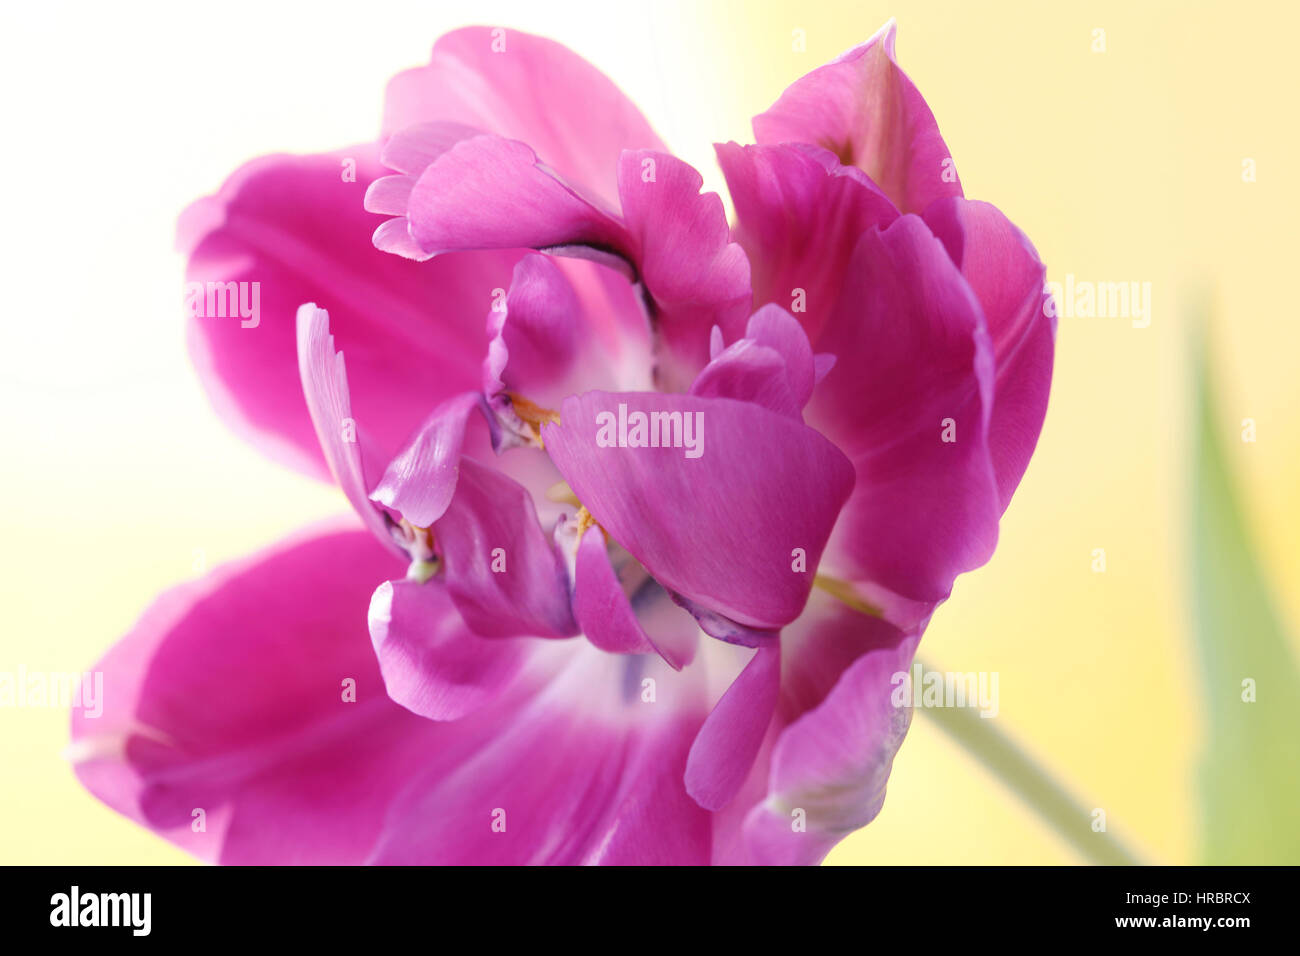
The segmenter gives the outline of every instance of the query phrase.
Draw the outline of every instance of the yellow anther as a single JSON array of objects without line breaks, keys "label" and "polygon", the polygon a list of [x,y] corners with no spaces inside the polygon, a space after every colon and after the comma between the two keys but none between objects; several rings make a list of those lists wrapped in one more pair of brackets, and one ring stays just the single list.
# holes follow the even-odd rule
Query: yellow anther
[{"label": "yellow anther", "polygon": [[814,579],[815,586],[827,593],[846,606],[859,613],[874,617],[883,617],[883,610],[868,602],[859,595],[852,584],[819,572]]},{"label": "yellow anther", "polygon": [[546,423],[559,424],[560,418],[558,412],[543,407],[522,396],[512,392],[507,392],[508,396],[515,414],[523,421],[530,425],[534,430],[539,432],[542,425]]},{"label": "yellow anther", "polygon": [[581,507],[581,503],[572,489],[566,481],[560,481],[550,487],[546,493],[546,498],[552,502],[568,504],[579,507]]}]

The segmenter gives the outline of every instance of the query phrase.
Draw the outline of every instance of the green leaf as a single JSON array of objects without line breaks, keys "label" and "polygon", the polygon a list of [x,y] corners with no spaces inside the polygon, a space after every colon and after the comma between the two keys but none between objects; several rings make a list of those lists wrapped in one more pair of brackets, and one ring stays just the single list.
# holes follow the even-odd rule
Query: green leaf
[{"label": "green leaf", "polygon": [[[1251,448],[1233,431],[1229,447],[1216,424],[1212,384],[1203,336],[1197,344],[1195,384],[1192,519],[1192,603],[1209,731],[1200,772],[1203,803],[1202,858],[1208,864],[1300,864],[1300,676],[1247,532],[1226,448]],[[1253,680],[1254,703],[1244,699]]]}]

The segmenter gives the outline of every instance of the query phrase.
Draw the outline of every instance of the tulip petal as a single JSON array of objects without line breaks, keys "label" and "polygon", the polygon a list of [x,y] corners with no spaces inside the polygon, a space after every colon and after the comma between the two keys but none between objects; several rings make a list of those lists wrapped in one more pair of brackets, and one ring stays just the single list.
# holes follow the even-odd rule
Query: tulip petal
[{"label": "tulip petal", "polygon": [[411,237],[423,252],[434,256],[449,251],[527,247],[559,255],[593,258],[600,263],[619,258],[648,293],[647,305],[659,345],[657,379],[666,388],[684,388],[707,361],[710,329],[715,325],[737,338],[750,311],[749,265],[740,246],[732,242],[720,198],[715,193],[700,193],[702,178],[693,168],[665,153],[625,151],[618,165],[623,220],[596,206],[544,165],[527,144],[486,134],[461,141],[443,153],[423,171],[412,190],[406,212]]},{"label": "tulip petal", "polygon": [[616,388],[625,381],[650,385],[648,335],[643,312],[628,281],[606,269],[586,262],[531,253],[518,262],[502,309],[490,311],[487,323],[489,346],[483,365],[482,388],[490,403],[507,391],[523,395],[541,406],[558,407],[564,398],[584,388]]},{"label": "tulip petal", "polygon": [[527,644],[518,640],[481,638],[468,629],[440,581],[420,584],[406,579],[382,583],[372,597],[369,612],[370,633],[388,696],[412,712],[434,720],[456,720],[480,708],[510,686],[527,658]]},{"label": "tulip petal", "polygon": [[531,419],[559,406],[566,396],[588,388],[639,388],[651,386],[649,335],[642,309],[630,284],[624,278],[591,263],[533,253],[520,260],[501,309],[494,306],[487,319],[488,351],[483,363],[482,388],[491,417],[493,448],[499,452],[518,446],[541,447],[534,424],[521,416],[516,404],[520,399],[533,406]]},{"label": "tulip petal", "polygon": [[792,392],[801,409],[811,397],[816,381],[815,358],[807,336],[800,324],[788,311],[776,305],[767,305],[757,310],[750,318],[746,327],[745,337],[777,351],[783,358]]},{"label": "tulip petal", "polygon": [[[826,538],[853,483],[852,466],[832,444],[809,427],[760,407],[727,399],[709,399],[686,395],[589,392],[564,401],[560,424],[543,425],[543,438],[551,458],[583,504],[614,539],[636,557],[664,587],[749,627],[779,628],[797,617],[806,599]],[[639,415],[646,421],[664,423],[663,447],[627,447],[636,430],[618,438],[623,447],[601,447],[602,423],[617,421],[621,405],[629,423]],[[662,416],[675,414],[683,427],[675,436]],[[694,428],[695,452],[686,444]]]},{"label": "tulip petal", "polygon": [[754,403],[802,421],[801,411],[812,395],[816,377],[815,360],[807,338],[799,323],[780,306],[768,305],[757,311],[747,324],[745,337],[713,356],[689,389],[692,395],[730,398]]},{"label": "tulip petal", "polygon": [[896,28],[892,20],[870,40],[799,79],[784,91],[776,103],[752,122],[758,144],[809,143],[832,151],[844,165],[860,167],[903,212],[921,212],[936,198],[962,195],[960,183],[933,115],[918,89],[896,63],[894,51]]},{"label": "tulip petal", "polygon": [[702,397],[727,398],[757,405],[782,415],[802,421],[801,414],[802,405],[792,391],[784,358],[775,350],[758,344],[752,340],[742,339],[731,346],[709,363],[692,384],[690,394]]},{"label": "tulip petal", "polygon": [[667,591],[652,578],[648,579],[630,599],[638,621],[651,643],[659,652],[664,661],[676,670],[691,664],[699,649],[700,629],[692,616],[682,610]]},{"label": "tulip petal", "polygon": [[434,526],[435,540],[444,561],[446,587],[471,630],[485,637],[535,636],[540,637],[569,637],[579,632],[570,609],[567,577],[560,555],[541,529],[533,502],[526,489],[504,474],[463,457],[456,492],[445,513]]},{"label": "tulip petal", "polygon": [[575,292],[554,260],[542,255],[530,254],[521,259],[515,269],[503,309],[489,313],[488,328],[490,343],[484,366],[483,392],[490,398],[508,390],[541,398],[541,391],[555,380],[565,376],[576,357],[582,309]]},{"label": "tulip petal", "polygon": [[369,498],[400,514],[416,527],[429,528],[447,510],[456,488],[461,454],[469,414],[482,407],[483,399],[478,392],[466,392],[445,401],[437,408],[405,447],[392,459]]},{"label": "tulip petal", "polygon": [[[882,626],[876,623],[878,619],[849,608],[821,588],[814,590],[804,614],[782,632],[782,683],[778,717],[783,727],[823,703],[846,670],[864,654],[886,645],[892,646],[901,640],[896,625]],[[930,621],[927,617],[907,633],[922,633]]]},{"label": "tulip petal", "polygon": [[[424,262],[434,257],[433,253],[426,253],[410,235],[409,220],[403,215],[385,221],[375,228],[372,238],[373,247],[382,252],[392,254],[416,262]],[[409,200],[409,187],[404,193]]]},{"label": "tulip petal", "polygon": [[780,650],[778,643],[758,648],[745,668],[720,699],[703,725],[690,750],[685,773],[686,791],[702,806],[710,810],[719,810],[731,801],[745,779],[762,743],[777,703],[781,677]]},{"label": "tulip petal", "polygon": [[886,226],[900,214],[877,186],[856,167],[841,165],[829,151],[803,144],[745,146],[729,143],[714,147],[736,209],[735,237],[745,250],[752,267],[755,304],[774,303],[799,310],[795,316],[815,343],[836,304],[857,239],[872,226]]},{"label": "tulip petal", "polygon": [[615,251],[627,248],[627,239],[620,223],[577,194],[572,188],[540,164],[537,155],[526,143],[483,134],[457,143],[426,168],[412,188],[407,211],[411,235],[424,252],[432,254],[479,249],[544,248],[561,245],[584,244]]},{"label": "tulip petal", "polygon": [[655,648],[638,622],[625,593],[610,563],[604,536],[598,529],[590,529],[581,539],[577,548],[573,608],[578,625],[594,646],[613,653],[628,654],[655,653]]},{"label": "tulip petal", "polygon": [[421,262],[433,257],[434,253],[425,251],[414,240],[406,214],[409,207],[411,193],[418,178],[429,165],[459,141],[481,135],[482,131],[454,123],[421,123],[399,131],[389,138],[381,151],[380,159],[388,168],[399,171],[400,175],[382,177],[371,183],[365,192],[364,205],[365,211],[395,216],[377,226],[372,238],[376,249]]},{"label": "tulip petal", "polygon": [[622,149],[664,148],[636,106],[601,72],[563,46],[551,40],[518,31],[471,26],[445,35],[436,42],[429,65],[397,74],[386,90],[383,128],[386,136],[419,121],[452,121],[528,143],[557,172],[612,207],[617,200],[616,165]]},{"label": "tulip petal", "polygon": [[992,344],[997,377],[994,404],[989,427],[989,446],[998,483],[1001,509],[1005,510],[1028,464],[1042,428],[1050,390],[1055,340],[1055,318],[1048,315],[1045,269],[1030,241],[993,205],[959,199],[944,199],[933,204],[923,218],[940,239],[981,303]]},{"label": "tulip petal", "polygon": [[[708,863],[711,855],[710,817],[686,793],[682,782],[687,750],[704,717],[706,702],[698,674],[675,674],[653,658],[614,658],[579,643],[537,642],[519,679],[458,721],[440,722],[417,716],[388,698],[363,623],[371,582],[390,576],[398,566],[366,533],[349,529],[303,536],[165,594],[95,669],[104,673],[104,710],[99,719],[74,711],[72,751],[78,778],[99,800],[206,860],[238,865],[383,863]],[[509,829],[494,833],[492,810],[509,807]],[[648,701],[631,660],[659,690]],[[204,811],[205,829],[197,830],[195,809]]]},{"label": "tulip petal", "polygon": [[1000,509],[986,437],[993,395],[992,355],[979,303],[943,248],[918,216],[905,215],[883,230],[869,231],[859,242],[841,301],[820,343],[840,360],[817,389],[807,414],[853,461],[859,479],[828,550],[828,566],[836,576],[870,581],[923,608],[948,596],[955,576],[987,561],[995,546]]},{"label": "tulip petal", "polygon": [[[752,862],[770,865],[815,865],[844,836],[870,822],[880,811],[892,762],[911,721],[910,700],[897,707],[893,695],[899,685],[897,674],[907,674],[917,641],[881,620],[857,616],[855,621],[831,620],[831,628],[865,632],[876,646],[849,664],[822,703],[798,717],[781,732],[772,754],[767,798],[747,814],[744,830]],[[791,826],[796,813],[802,816],[804,828]]]},{"label": "tulip petal", "polygon": [[[681,641],[677,636],[691,633],[685,625],[690,619],[681,614],[682,623],[666,632],[669,640],[661,647],[655,638],[664,636],[665,631],[657,629],[655,636],[648,632],[611,563],[603,533],[594,527],[586,532],[577,546],[574,580],[573,612],[579,627],[593,645],[605,651],[620,654],[638,654],[657,653],[675,670],[680,670],[693,654],[693,641]],[[637,584],[636,604],[643,604],[640,593],[642,586],[652,590],[651,598],[657,597],[663,590],[641,570],[644,580]]]},{"label": "tulip petal", "polygon": [[[411,766],[436,747],[437,724],[413,715],[388,699],[365,634],[364,619],[372,585],[401,566],[362,530],[309,533],[163,594],[95,669],[104,673],[104,713],[96,720],[75,712],[72,729],[75,770],[82,783],[109,806],[206,860],[235,864],[356,864],[366,858],[382,827],[389,804],[407,785]],[[203,811],[207,829],[195,830],[196,809]]]},{"label": "tulip petal", "polygon": [[411,190],[416,180],[406,175],[393,175],[379,178],[371,183],[365,194],[364,207],[368,212],[400,216],[404,216],[409,203]]},{"label": "tulip petal", "polygon": [[308,302],[297,311],[298,352],[303,394],[322,449],[335,480],[363,522],[381,543],[402,554],[391,535],[387,522],[369,500],[367,492],[369,484],[364,458],[373,459],[373,452],[368,450],[368,439],[353,417],[344,356],[334,350],[334,339],[329,330],[329,314]]},{"label": "tulip petal", "polygon": [[[569,384],[578,356],[583,311],[573,287],[553,259],[535,253],[521,259],[515,270],[508,293],[500,308],[495,305],[487,320],[488,348],[483,364],[482,390],[489,413],[494,450],[500,452],[513,446],[540,446],[535,425],[520,415],[515,403],[522,399],[542,409],[555,405],[573,390]],[[584,336],[583,347],[591,339]]]},{"label": "tulip petal", "polygon": [[[487,131],[478,127],[451,122],[419,122],[395,131],[386,140],[380,153],[380,161],[388,168],[402,173],[411,185],[436,160],[460,141],[482,135]],[[372,183],[367,192],[365,205],[366,211],[398,215],[404,213],[406,206],[386,201],[383,184],[400,177],[387,177]],[[409,192],[410,185],[403,187]]]},{"label": "tulip petal", "polygon": [[632,257],[651,296],[652,319],[665,352],[659,372],[663,388],[685,387],[709,358],[710,331],[717,324],[729,338],[739,337],[751,305],[750,268],[742,247],[732,242],[721,198],[715,193],[700,193],[704,180],[693,167],[667,154],[644,150],[624,152],[619,163],[619,192],[623,213],[635,252]]},{"label": "tulip petal", "polygon": [[694,618],[700,630],[712,637],[727,643],[745,647],[757,648],[776,644],[780,637],[780,630],[776,628],[762,628],[747,626],[674,592],[668,592],[671,599]]},{"label": "tulip petal", "polygon": [[411,769],[411,786],[395,808],[371,862],[402,865],[433,862],[459,865],[634,863],[704,864],[710,860],[711,817],[687,795],[681,782],[689,744],[703,719],[705,702],[698,668],[678,674],[651,655],[608,655],[583,643],[548,644],[548,650],[566,655],[563,667],[540,693],[519,703],[510,714],[440,725],[456,732],[445,748]]},{"label": "tulip petal", "polygon": [[466,253],[419,265],[376,251],[369,242],[375,219],[361,207],[366,185],[385,174],[372,145],[314,156],[274,156],[253,161],[231,176],[216,195],[197,201],[181,216],[177,245],[188,257],[186,281],[206,293],[209,283],[241,283],[250,300],[256,282],[258,320],[209,316],[204,293],[188,321],[189,349],[214,405],[236,430],[278,459],[320,477],[329,477],[312,424],[301,399],[296,357],[294,318],[300,304],[313,301],[330,312],[335,333],[348,356],[357,418],[366,421],[382,460],[394,451],[438,400],[477,385],[482,349],[482,320],[494,288],[506,286],[519,251]]}]

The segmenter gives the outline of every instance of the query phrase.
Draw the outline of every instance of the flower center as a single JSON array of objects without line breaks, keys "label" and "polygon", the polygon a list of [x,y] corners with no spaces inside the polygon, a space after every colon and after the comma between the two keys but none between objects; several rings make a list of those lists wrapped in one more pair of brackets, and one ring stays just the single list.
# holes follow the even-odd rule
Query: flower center
[{"label": "flower center", "polygon": [[390,529],[395,540],[412,557],[407,573],[407,578],[422,583],[426,582],[436,574],[440,567],[440,563],[434,548],[434,537],[431,529],[414,525],[404,517],[398,522],[390,522]]}]

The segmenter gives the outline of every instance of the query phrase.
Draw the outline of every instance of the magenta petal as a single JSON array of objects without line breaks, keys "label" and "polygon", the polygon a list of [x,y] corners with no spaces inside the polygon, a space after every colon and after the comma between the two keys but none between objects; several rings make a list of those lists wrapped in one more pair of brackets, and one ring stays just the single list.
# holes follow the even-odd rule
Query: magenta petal
[{"label": "magenta petal", "polygon": [[670,359],[681,368],[664,370],[672,383],[686,384],[708,360],[711,328],[718,324],[729,339],[739,337],[751,305],[749,264],[741,247],[730,241],[730,232],[721,200],[716,193],[701,193],[703,178],[688,164],[667,154],[649,151],[627,151],[619,162],[619,187],[623,216],[637,252],[634,257],[653,302],[653,321]]},{"label": "magenta petal", "polygon": [[[644,284],[661,354],[657,370],[662,385],[684,388],[708,359],[709,330],[716,324],[737,337],[751,300],[748,263],[740,246],[732,242],[721,201],[715,193],[700,194],[702,179],[693,168],[665,153],[625,151],[619,165],[623,222],[592,203],[540,162],[527,144],[487,135],[460,141],[427,166],[411,191],[407,212],[411,237],[424,253],[434,255],[457,250],[527,247],[568,256],[581,255],[605,261],[612,256],[626,260],[630,274]],[[402,254],[400,238],[383,235]]]},{"label": "magenta petal", "polygon": [[[487,131],[477,127],[451,122],[421,122],[397,130],[385,141],[379,160],[387,167],[403,174],[411,184],[436,160],[460,141],[482,135]],[[374,182],[367,193],[365,207],[368,211],[401,215],[406,207],[394,208],[384,201],[381,184],[397,176]],[[382,202],[386,208],[380,208]]]},{"label": "magenta petal", "polygon": [[405,175],[394,175],[380,178],[371,183],[365,194],[364,206],[367,211],[389,215],[404,216],[409,203],[410,193],[414,185],[414,179]]},{"label": "magenta petal", "polygon": [[814,355],[807,336],[800,324],[789,312],[779,306],[769,305],[757,310],[747,323],[745,336],[763,346],[774,349],[782,355],[791,385],[791,389],[801,408],[811,398],[816,379]]},{"label": "magenta petal", "polygon": [[[660,647],[642,624],[610,562],[604,535],[598,528],[591,528],[584,534],[577,547],[573,603],[573,612],[579,627],[591,643],[602,650],[620,654],[636,654],[657,653],[674,669],[681,669],[693,652],[693,644],[674,639]],[[655,587],[654,582],[647,580],[646,584]],[[678,627],[677,633],[684,631],[685,627]]]},{"label": "magenta petal", "polygon": [[[425,252],[410,235],[408,220],[403,216],[387,220],[376,227],[372,237],[372,243],[377,250],[417,262],[424,262],[432,258],[434,254]],[[409,199],[409,187],[405,194]]]},{"label": "magenta petal", "polygon": [[925,213],[926,222],[941,240],[981,303],[992,343],[997,374],[995,399],[989,429],[989,446],[998,483],[1001,508],[1006,508],[1028,464],[1044,421],[1050,388],[1055,342],[1055,318],[1048,315],[1048,294],[1044,291],[1045,269],[1030,241],[997,208],[989,204],[948,198],[936,203]]},{"label": "magenta petal", "polygon": [[659,652],[664,661],[675,669],[683,668],[692,662],[699,647],[700,629],[692,616],[681,608],[661,585],[650,577],[641,587],[631,600],[638,621],[651,643]]},{"label": "magenta petal", "polygon": [[578,625],[593,645],[603,650],[615,653],[654,653],[655,649],[636,617],[609,560],[603,533],[596,527],[584,534],[577,548],[573,609]]},{"label": "magenta petal", "polygon": [[485,249],[540,248],[577,243],[612,249],[624,249],[628,242],[620,223],[585,199],[540,164],[536,154],[527,144],[486,134],[459,142],[426,168],[413,187],[407,211],[412,238],[427,253],[438,254],[451,251]]},{"label": "magenta petal", "polygon": [[[673,866],[702,865],[711,859],[712,847],[703,845],[711,836],[712,816],[686,794],[681,784],[681,773],[690,722],[681,719],[676,737],[658,752],[631,764],[629,768],[630,784],[620,806],[621,820],[586,862],[607,866]],[[676,772],[676,780],[669,775]]]},{"label": "magenta petal", "polygon": [[780,353],[746,338],[732,344],[706,366],[692,384],[690,394],[702,397],[727,398],[758,405],[777,413],[800,421],[803,404],[792,390],[784,359]]},{"label": "magenta petal", "polygon": [[[104,713],[96,720],[74,711],[72,752],[78,778],[98,799],[204,859],[233,864],[355,864],[366,860],[394,799],[409,783],[411,768],[435,747],[436,724],[411,714],[388,699],[366,637],[364,619],[373,581],[393,575],[401,566],[362,530],[305,535],[165,593],[94,669],[104,673]],[[206,830],[195,832],[196,808],[205,811]]]},{"label": "magenta petal", "polygon": [[483,392],[490,398],[508,389],[540,398],[540,390],[567,373],[574,359],[582,310],[575,291],[553,259],[537,254],[525,255],[516,266],[503,309],[489,313],[488,332],[491,337],[488,356],[484,364]]},{"label": "magenta petal", "polygon": [[329,314],[309,302],[298,309],[297,322],[298,353],[302,387],[310,417],[335,480],[365,524],[377,538],[400,554],[383,517],[368,498],[369,482],[362,456],[367,438],[352,416],[349,388],[343,354],[335,351],[333,336],[329,333]]},{"label": "magenta petal", "polygon": [[517,640],[490,640],[470,632],[440,581],[421,584],[406,579],[382,583],[372,598],[369,611],[370,634],[389,697],[410,711],[433,720],[456,720],[478,709],[508,687],[527,659],[527,645]]},{"label": "magenta petal", "polygon": [[488,314],[487,329],[490,341],[483,367],[482,389],[492,408],[508,413],[506,392],[517,393],[544,407],[556,409],[567,395],[590,388],[618,388],[631,374],[639,384],[650,384],[649,338],[643,310],[630,283],[605,268],[566,255],[561,257],[529,253],[518,262],[502,307],[496,307]]},{"label": "magenta petal", "polygon": [[[842,837],[872,821],[882,807],[892,762],[911,721],[910,699],[896,707],[895,692],[909,669],[917,638],[905,636],[884,621],[857,616],[856,627],[871,635],[878,648],[862,654],[844,671],[824,701],[795,720],[779,736],[772,754],[767,798],[748,813],[743,830],[754,862],[771,865],[815,865]],[[797,830],[792,824],[800,811],[805,827]]]},{"label": "magenta petal", "polygon": [[[188,257],[186,280],[203,290],[187,323],[190,352],[217,410],[241,433],[279,459],[324,478],[327,474],[313,426],[301,399],[295,348],[295,313],[302,303],[313,302],[330,311],[333,330],[347,355],[357,417],[367,423],[381,457],[391,454],[439,400],[477,385],[482,349],[482,319],[494,288],[507,286],[518,251],[461,254],[421,266],[375,250],[369,237],[376,219],[361,207],[366,185],[384,175],[373,145],[361,145],[334,154],[265,157],[235,171],[218,192],[189,206],[178,224],[178,246]],[[248,306],[257,288],[259,315],[246,320],[225,310],[209,316],[206,301],[207,283],[241,283]]]},{"label": "magenta petal", "polygon": [[690,750],[685,775],[686,790],[699,804],[709,810],[719,810],[731,801],[745,779],[758,753],[777,703],[781,669],[779,643],[758,648],[748,664],[724,694],[706,720]]},{"label": "magenta petal", "polygon": [[434,527],[435,541],[446,565],[445,579],[449,593],[471,629],[484,637],[536,636],[541,637],[566,637],[579,632],[570,609],[567,576],[560,556],[539,525],[534,505],[526,489],[504,474],[463,457],[456,492],[445,513]]},{"label": "magenta petal", "polygon": [[840,360],[818,388],[806,414],[853,460],[859,478],[827,553],[831,571],[839,576],[873,582],[910,601],[934,603],[948,596],[955,576],[987,561],[996,543],[999,509],[986,432],[993,395],[992,355],[979,303],[940,243],[917,216],[905,215],[884,230],[868,232],[859,243],[841,300],[820,344]]},{"label": "magenta petal", "polygon": [[390,81],[386,94],[383,127],[386,135],[424,121],[452,121],[530,144],[550,167],[613,207],[617,201],[616,165],[622,149],[664,148],[634,104],[601,72],[557,42],[518,31],[472,26],[445,35],[436,42],[429,65],[400,73]]},{"label": "magenta petal", "polygon": [[[534,425],[520,416],[514,404],[519,398],[543,408],[557,408],[564,398],[584,385],[609,384],[622,337],[616,335],[613,341],[601,333],[611,328],[603,323],[617,320],[617,303],[602,296],[591,302],[591,292],[605,289],[604,277],[627,288],[626,281],[588,263],[560,260],[533,252],[519,261],[502,308],[495,306],[488,316],[487,331],[490,339],[483,365],[482,388],[490,414],[494,448],[499,452],[514,446],[540,446]],[[583,298],[570,280],[570,273],[582,282]],[[622,306],[639,311],[639,305],[624,298]]]},{"label": "magenta petal", "polygon": [[[589,392],[563,402],[560,424],[543,426],[543,438],[552,460],[594,518],[666,588],[746,626],[777,629],[797,617],[807,597],[826,538],[853,483],[852,466],[834,446],[810,427],[760,407],[731,400],[667,394]],[[676,414],[683,427],[675,440],[670,427],[663,447],[627,447],[636,433],[624,434],[623,447],[602,447],[597,435],[616,440],[601,422],[617,423],[621,404],[626,417]],[[685,443],[689,436],[696,445],[694,452]],[[685,425],[700,430],[688,436]]]},{"label": "magenta petal", "polygon": [[824,147],[837,155],[842,163],[862,168],[904,212],[921,212],[936,198],[963,195],[950,155],[927,103],[905,73],[898,67],[894,52],[896,25],[891,21],[870,40],[794,82],[768,111],[753,120],[756,141],[761,144],[800,142]]},{"label": "magenta petal", "polygon": [[[400,568],[366,533],[351,531],[296,540],[165,594],[95,669],[104,673],[104,711],[98,719],[74,712],[72,753],[78,778],[98,799],[204,859],[232,864],[485,863],[709,863],[712,818],[687,795],[682,781],[687,751],[705,715],[704,689],[690,671],[676,676],[655,658],[633,658],[659,686],[656,702],[643,702],[640,682],[626,679],[625,662],[575,642],[539,642],[527,670],[493,699],[451,723],[424,719],[389,699],[364,628],[370,582],[389,577]],[[493,829],[495,809],[507,811],[505,832]],[[204,810],[206,829],[196,833],[194,810]]]},{"label": "magenta petal", "polygon": [[[450,731],[443,749],[409,768],[410,787],[394,810],[372,862],[383,864],[449,863],[466,865],[635,863],[652,864],[705,864],[711,857],[711,816],[687,796],[682,781],[688,747],[704,717],[705,703],[698,672],[675,673],[653,656],[609,656],[583,643],[544,644],[543,656],[565,655],[561,670],[549,677],[543,692],[444,726]],[[643,680],[657,687],[656,697],[646,699]]]},{"label": "magenta petal", "polygon": [[449,399],[440,405],[402,451],[392,459],[382,477],[370,495],[371,499],[398,513],[416,527],[428,528],[446,512],[455,490],[468,416],[482,405],[482,397],[476,392],[467,392]]},{"label": "magenta petal", "polygon": [[[822,703],[846,670],[863,654],[899,642],[900,629],[893,625],[883,626],[853,610],[820,589],[814,592],[803,615],[782,632],[782,682],[779,715],[782,722],[789,723]],[[907,630],[920,634],[929,623],[928,617],[923,617],[917,626]]]},{"label": "magenta petal", "polygon": [[746,647],[762,647],[776,644],[780,637],[780,630],[775,628],[762,628],[746,626],[713,610],[674,592],[669,592],[670,599],[694,618],[700,630],[712,637],[725,642]]},{"label": "magenta petal", "polygon": [[854,248],[860,236],[872,226],[888,224],[900,214],[887,197],[858,168],[840,165],[833,155],[821,149],[802,144],[771,146],[742,146],[732,143],[715,146],[736,210],[736,238],[745,249],[752,267],[755,303],[774,303],[799,310],[795,316],[815,342],[835,305]]},{"label": "magenta petal", "polygon": [[801,421],[801,410],[811,397],[816,377],[815,360],[806,335],[799,323],[780,306],[768,305],[758,310],[748,321],[744,338],[715,354],[689,390],[695,395],[732,398],[757,404]]}]

